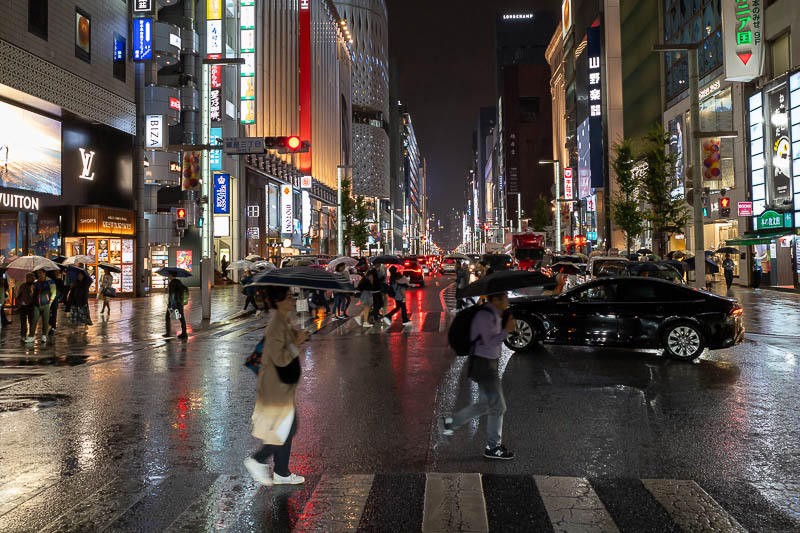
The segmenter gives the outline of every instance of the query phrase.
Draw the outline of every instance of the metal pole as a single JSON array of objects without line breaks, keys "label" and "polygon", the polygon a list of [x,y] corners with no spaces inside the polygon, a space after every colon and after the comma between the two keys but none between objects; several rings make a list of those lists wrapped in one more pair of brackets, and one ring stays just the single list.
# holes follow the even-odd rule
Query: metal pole
[{"label": "metal pole", "polygon": [[517,201],[518,213],[517,211],[518,232],[522,233],[522,214],[521,197],[521,193],[517,193]]},{"label": "metal pole", "polygon": [[555,232],[555,250],[560,253],[561,249],[561,215],[560,192],[561,188],[560,181],[560,163],[557,159],[553,164],[554,165],[555,179],[555,197],[556,201]]},{"label": "metal pole", "polygon": [[343,242],[342,207],[342,175],[344,171],[344,167],[338,165],[337,170],[337,255],[341,256],[344,255],[343,248],[344,243]]},{"label": "metal pole", "polygon": [[[212,185],[212,180],[209,170],[209,150],[204,150],[202,156],[202,186],[203,194],[207,199],[203,213],[204,222],[202,230],[201,294],[202,319],[211,319],[211,288],[213,284],[213,214],[211,209]],[[210,136],[210,65],[202,64],[202,88],[201,131],[203,144],[209,144]]]},{"label": "metal pole", "polygon": [[701,132],[699,106],[699,82],[698,61],[699,49],[687,50],[688,55],[689,77],[689,89],[691,101],[690,116],[692,133],[690,140],[693,175],[693,225],[694,233],[693,244],[695,260],[695,286],[702,289],[705,285],[705,268],[704,231],[700,153],[700,139],[695,137],[694,132]]}]

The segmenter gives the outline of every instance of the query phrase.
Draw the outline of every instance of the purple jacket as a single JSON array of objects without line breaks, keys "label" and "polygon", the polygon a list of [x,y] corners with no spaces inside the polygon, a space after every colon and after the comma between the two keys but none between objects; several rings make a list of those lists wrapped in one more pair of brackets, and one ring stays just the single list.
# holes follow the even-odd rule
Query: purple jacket
[{"label": "purple jacket", "polygon": [[502,327],[502,314],[498,309],[489,303],[487,303],[484,309],[476,313],[471,324],[470,335],[470,340],[475,342],[473,355],[491,359],[498,359],[501,354],[502,345],[509,333]]}]

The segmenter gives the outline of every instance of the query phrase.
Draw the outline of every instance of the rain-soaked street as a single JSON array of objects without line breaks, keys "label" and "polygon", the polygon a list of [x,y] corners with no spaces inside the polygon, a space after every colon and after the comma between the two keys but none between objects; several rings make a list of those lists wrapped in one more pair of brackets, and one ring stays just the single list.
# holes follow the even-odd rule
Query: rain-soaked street
[{"label": "rain-soaked street", "polygon": [[675,362],[656,353],[592,348],[548,347],[516,356],[504,348],[501,368],[507,405],[503,441],[517,455],[513,461],[487,461],[481,457],[486,423],[468,425],[450,437],[442,437],[439,417],[466,404],[478,391],[465,376],[464,362],[447,348],[446,330],[452,317],[452,277],[435,277],[426,288],[408,292],[412,323],[363,329],[352,320],[331,324],[325,320],[301,352],[303,372],[297,397],[299,427],[289,467],[308,478],[302,486],[263,488],[251,480],[241,462],[258,447],[249,430],[257,377],[242,364],[263,333],[264,317],[236,315],[244,301],[237,288],[216,288],[211,323],[200,322],[199,293],[193,291],[188,309],[189,340],[163,339],[165,296],[114,301],[108,320],[92,309],[95,325],[84,331],[65,322],[49,346],[20,344],[17,315],[0,340],[0,531],[412,531],[800,531],[800,296],[772,291],[733,290],[745,306],[746,341],[732,349],[709,352],[695,363]]}]

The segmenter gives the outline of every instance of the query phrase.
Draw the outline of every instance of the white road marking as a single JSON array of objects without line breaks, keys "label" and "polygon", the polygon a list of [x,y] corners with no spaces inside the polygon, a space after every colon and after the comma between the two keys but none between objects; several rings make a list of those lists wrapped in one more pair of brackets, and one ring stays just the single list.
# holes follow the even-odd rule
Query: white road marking
[{"label": "white road marking", "polygon": [[314,531],[337,532],[357,531],[374,478],[374,474],[364,475],[323,476],[316,487],[302,514],[295,525],[294,531],[301,532]]},{"label": "white road marking", "polygon": [[464,532],[488,532],[489,528],[484,496],[482,489],[481,475],[476,473],[469,474],[449,473],[427,473],[426,478],[425,496],[422,529],[423,533],[442,533],[455,531]]},{"label": "white road marking", "polygon": [[642,482],[664,508],[670,516],[684,531],[693,533],[720,532],[746,533],[746,529],[742,526],[731,516],[707,493],[696,483],[690,480],[673,480],[643,479]]},{"label": "white road marking", "polygon": [[533,476],[555,532],[560,533],[584,532],[589,533],[618,533],[618,529],[599,497],[585,478],[569,477]]}]

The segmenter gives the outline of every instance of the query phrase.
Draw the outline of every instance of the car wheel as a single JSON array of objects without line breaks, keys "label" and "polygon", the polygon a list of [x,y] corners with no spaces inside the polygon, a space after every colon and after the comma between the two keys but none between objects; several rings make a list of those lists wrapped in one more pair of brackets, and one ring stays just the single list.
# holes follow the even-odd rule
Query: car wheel
[{"label": "car wheel", "polygon": [[704,342],[702,334],[696,325],[684,322],[669,325],[664,335],[664,349],[673,358],[686,361],[694,360],[702,354],[704,347]]},{"label": "car wheel", "polygon": [[531,320],[527,318],[516,318],[517,324],[516,330],[508,335],[507,339],[504,341],[507,347],[515,351],[528,351],[535,347],[541,340],[541,334],[539,328],[533,324]]}]

